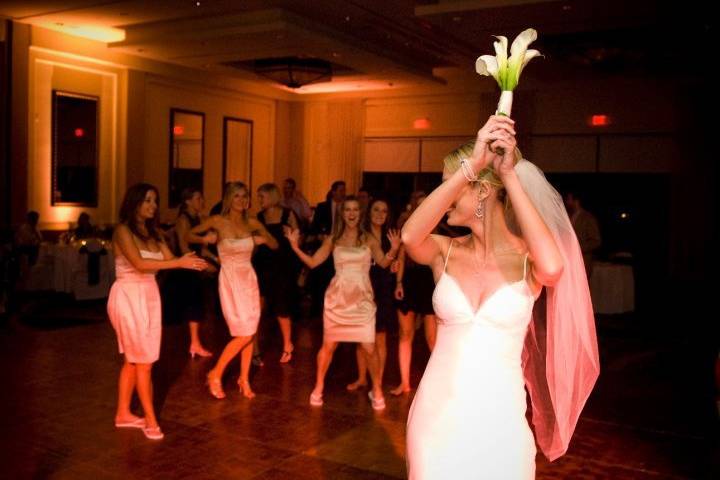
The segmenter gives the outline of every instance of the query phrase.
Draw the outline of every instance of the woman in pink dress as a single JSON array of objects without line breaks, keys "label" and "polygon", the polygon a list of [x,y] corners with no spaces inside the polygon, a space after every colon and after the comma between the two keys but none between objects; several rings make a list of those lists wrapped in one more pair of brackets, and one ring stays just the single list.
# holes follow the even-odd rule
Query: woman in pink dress
[{"label": "woman in pink dress", "polygon": [[223,314],[233,338],[225,347],[215,366],[207,375],[208,385],[211,395],[219,399],[226,398],[222,385],[222,376],[229,362],[239,353],[241,354],[241,365],[238,383],[240,390],[247,399],[256,396],[249,385],[249,372],[253,351],[253,339],[256,333],[260,317],[260,299],[257,277],[250,261],[255,245],[265,244],[273,250],[278,248],[278,243],[267,231],[261,222],[248,216],[249,194],[246,185],[240,182],[233,182],[227,185],[223,198],[223,206],[221,215],[214,215],[192,229],[190,233],[201,234],[211,229],[217,231],[218,249],[221,267],[219,275],[219,292]]},{"label": "woman in pink dress", "polygon": [[[115,230],[113,238],[113,247],[116,269],[116,279],[110,291],[107,308],[110,321],[117,335],[119,350],[126,357],[120,372],[118,387],[118,401],[115,423],[116,427],[141,428],[148,439],[160,439],[164,436],[158,424],[153,407],[151,373],[152,364],[159,358],[161,334],[161,302],[155,274],[158,270],[180,268],[199,270],[206,268],[207,263],[192,253],[178,258],[174,257],[165,243],[158,228],[158,192],[154,186],[142,183],[133,186],[127,191],[120,210],[120,223]],[[145,414],[144,418],[136,417],[130,410],[131,397],[136,389]]]},{"label": "woman in pink dress", "polygon": [[287,236],[294,251],[308,267],[313,268],[323,263],[332,253],[336,272],[325,293],[323,320],[323,343],[317,355],[316,384],[310,396],[310,405],[321,406],[323,402],[324,380],[338,342],[353,342],[360,343],[364,351],[373,386],[368,395],[375,410],[385,409],[385,405],[380,376],[380,362],[375,345],[375,324],[376,306],[373,300],[373,292],[369,274],[372,260],[382,268],[388,267],[396,255],[400,245],[400,239],[397,231],[392,230],[387,233],[391,246],[386,254],[377,239],[362,228],[362,215],[359,201],[350,195],[342,202],[335,215],[333,234],[325,239],[319,249],[310,257],[299,248],[299,230],[288,231]]}]

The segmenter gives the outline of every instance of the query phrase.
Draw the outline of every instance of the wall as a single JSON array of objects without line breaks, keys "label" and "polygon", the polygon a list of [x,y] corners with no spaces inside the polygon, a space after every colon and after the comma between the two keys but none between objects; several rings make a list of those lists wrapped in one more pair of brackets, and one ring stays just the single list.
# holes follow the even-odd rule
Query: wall
[{"label": "wall", "polygon": [[[126,115],[120,86],[126,82],[126,73],[124,69],[69,57],[57,52],[31,47],[29,52],[28,73],[28,125],[27,166],[28,178],[26,196],[26,208],[39,211],[42,229],[66,229],[70,221],[74,222],[82,210],[88,212],[96,223],[111,223],[118,209],[121,193],[121,173],[124,169],[124,129]],[[97,207],[51,206],[51,183],[52,179],[51,154],[52,94],[53,90],[89,95],[98,97],[100,121],[98,144],[98,187],[99,195]]]},{"label": "wall", "polygon": [[273,100],[256,97],[228,90],[210,89],[187,82],[147,74],[145,84],[144,120],[143,180],[158,186],[162,200],[161,216],[164,221],[172,221],[176,213],[167,209],[169,162],[169,130],[170,108],[178,108],[205,113],[204,168],[203,187],[208,207],[220,200],[222,192],[223,134],[223,116],[253,120],[252,172],[251,184],[253,189],[263,183],[275,180],[275,110],[276,104]]}]

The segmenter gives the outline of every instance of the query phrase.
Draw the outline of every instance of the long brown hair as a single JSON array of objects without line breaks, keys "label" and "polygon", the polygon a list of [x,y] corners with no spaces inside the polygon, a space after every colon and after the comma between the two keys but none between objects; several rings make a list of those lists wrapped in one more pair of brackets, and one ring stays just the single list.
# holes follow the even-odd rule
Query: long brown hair
[{"label": "long brown hair", "polygon": [[374,198],[369,204],[366,210],[364,220],[364,229],[368,232],[372,232],[372,225],[371,212],[373,207],[376,203],[381,202],[385,204],[387,208],[387,214],[386,219],[383,225],[381,225],[382,234],[383,236],[388,232],[389,226],[393,224],[393,220],[392,213],[390,209],[390,204],[386,199],[382,198]]},{"label": "long brown hair", "polygon": [[[122,202],[119,215],[121,223],[126,224],[133,234],[144,241],[153,239],[161,243],[162,239],[159,229],[159,206],[160,202],[158,190],[155,186],[145,183],[139,183],[130,187],[127,191]],[[157,201],[157,207],[153,217],[145,220],[145,226],[148,234],[146,235],[139,231],[137,224],[137,211],[145,200],[146,196],[149,191],[154,191]]]},{"label": "long brown hair", "polygon": [[[348,202],[356,202],[360,207],[360,203],[356,196],[351,195],[346,197],[340,204],[338,208],[336,209],[332,235],[333,244],[343,235],[346,225],[343,217],[343,213],[345,206]],[[362,208],[359,208],[360,217],[358,223],[358,227],[357,246],[361,246],[365,238],[366,232],[364,225],[364,218],[365,214]]]}]

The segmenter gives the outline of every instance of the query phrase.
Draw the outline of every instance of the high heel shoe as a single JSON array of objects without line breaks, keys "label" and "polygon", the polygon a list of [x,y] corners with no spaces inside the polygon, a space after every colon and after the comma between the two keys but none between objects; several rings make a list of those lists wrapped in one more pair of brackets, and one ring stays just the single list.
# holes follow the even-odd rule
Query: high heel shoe
[{"label": "high heel shoe", "polygon": [[164,438],[164,435],[159,426],[152,427],[144,426],[142,430],[146,438],[152,440],[160,440]]},{"label": "high heel shoe", "polygon": [[368,398],[370,399],[372,408],[377,411],[382,410],[386,408],[384,397],[378,398],[375,397],[372,390],[371,389],[368,393]]},{"label": "high heel shoe", "polygon": [[207,384],[209,388],[209,391],[212,396],[217,399],[222,399],[227,398],[225,394],[222,387],[222,382],[220,378],[213,378],[208,373],[207,378]]},{"label": "high heel shoe", "polygon": [[294,348],[288,351],[283,351],[279,361],[281,363],[288,363],[292,360],[292,356],[294,349]]},{"label": "high heel shoe", "polygon": [[254,398],[256,395],[252,390],[250,386],[249,381],[245,380],[245,381],[239,378],[237,382],[237,383],[239,387],[240,393],[242,393],[244,397],[249,398]]},{"label": "high heel shoe", "polygon": [[264,362],[262,359],[262,355],[260,354],[254,354],[251,361],[252,365],[259,367],[263,367],[264,366]]},{"label": "high heel shoe", "polygon": [[323,405],[324,404],[323,395],[322,393],[316,395],[313,391],[310,396],[309,401],[310,405],[313,406],[319,407]]},{"label": "high heel shoe", "polygon": [[197,354],[197,356],[203,358],[210,357],[214,354],[213,353],[201,347],[198,348],[192,347],[188,350],[192,360]]}]

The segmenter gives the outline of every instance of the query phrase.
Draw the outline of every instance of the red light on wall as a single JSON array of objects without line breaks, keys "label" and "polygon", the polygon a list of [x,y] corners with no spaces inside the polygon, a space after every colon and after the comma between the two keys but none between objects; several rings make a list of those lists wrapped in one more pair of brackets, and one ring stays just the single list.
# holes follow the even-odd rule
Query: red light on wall
[{"label": "red light on wall", "polygon": [[427,129],[431,128],[431,123],[429,119],[427,118],[419,118],[413,121],[413,128],[416,129]]},{"label": "red light on wall", "polygon": [[602,114],[594,114],[596,115],[592,115],[589,122],[591,126],[596,127],[602,126],[606,126],[610,124],[610,118],[608,115]]},{"label": "red light on wall", "polygon": [[177,125],[173,127],[173,134],[176,135],[183,135],[184,133],[184,127],[181,125]]},{"label": "red light on wall", "polygon": [[81,128],[76,128],[75,130],[74,128],[74,133],[75,137],[79,138],[83,137],[85,133],[83,129]]}]

